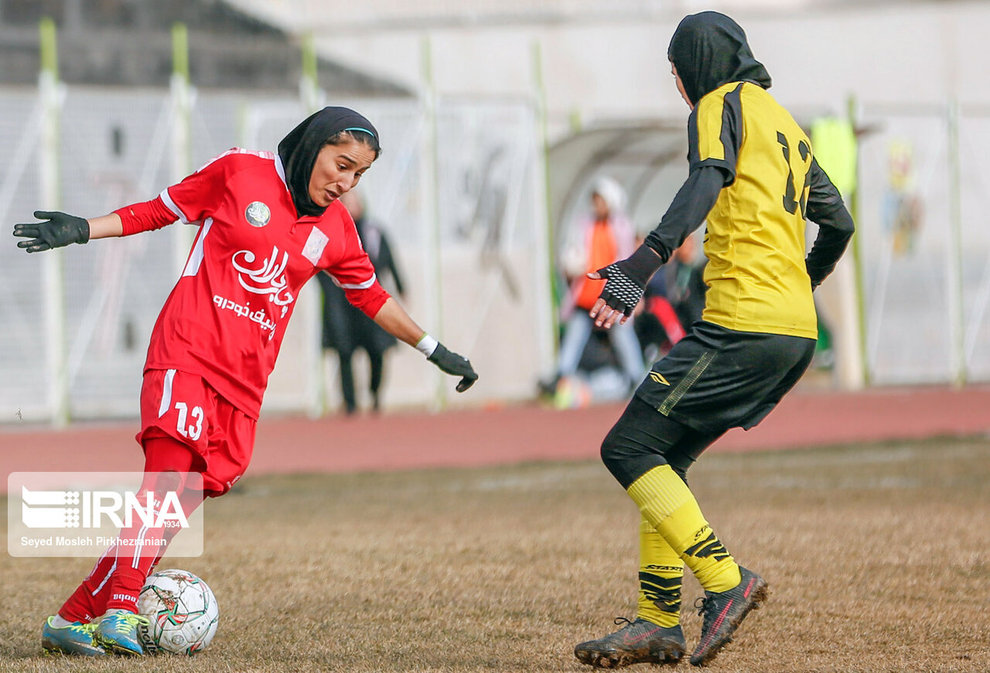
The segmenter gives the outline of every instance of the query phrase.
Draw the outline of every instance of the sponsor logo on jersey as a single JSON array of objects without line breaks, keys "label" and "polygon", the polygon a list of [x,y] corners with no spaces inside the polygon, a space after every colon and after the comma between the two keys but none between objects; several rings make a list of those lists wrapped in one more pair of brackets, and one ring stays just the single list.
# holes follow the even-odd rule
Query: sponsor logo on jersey
[{"label": "sponsor logo on jersey", "polygon": [[248,205],[245,211],[245,217],[250,225],[257,227],[263,227],[270,221],[271,213],[269,208],[265,203],[258,201],[254,201]]},{"label": "sponsor logo on jersey", "polygon": [[664,385],[669,386],[670,384],[660,373],[655,371],[650,371],[649,377],[654,381],[660,384]]},{"label": "sponsor logo on jersey", "polygon": [[268,333],[269,340],[274,339],[277,327],[277,323],[273,318],[268,318],[266,312],[261,308],[251,311],[250,302],[242,305],[230,299],[217,295],[213,295],[213,301],[219,310],[229,310],[239,317],[251,320],[256,323]]},{"label": "sponsor logo on jersey", "polygon": [[285,270],[288,264],[289,253],[280,251],[277,246],[273,246],[272,254],[263,260],[257,263],[255,253],[249,250],[240,250],[232,256],[232,264],[239,274],[238,279],[241,286],[250,293],[267,296],[269,302],[282,307],[281,316],[284,317],[288,311],[288,307],[294,300],[293,294],[288,291]]},{"label": "sponsor logo on jersey", "polygon": [[317,266],[322,255],[329,240],[328,236],[322,231],[314,226],[309,235],[302,252],[303,256],[315,266]]}]

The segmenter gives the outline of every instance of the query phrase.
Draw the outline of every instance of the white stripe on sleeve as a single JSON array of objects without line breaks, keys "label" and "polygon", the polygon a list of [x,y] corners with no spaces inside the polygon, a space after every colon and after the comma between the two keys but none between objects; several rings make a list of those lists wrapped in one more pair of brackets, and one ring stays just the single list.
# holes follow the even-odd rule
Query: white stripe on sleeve
[{"label": "white stripe on sleeve", "polygon": [[168,192],[168,188],[165,188],[159,195],[166,207],[184,224],[190,224],[191,222],[180,209],[171,198]]},{"label": "white stripe on sleeve", "polygon": [[343,289],[369,289],[376,281],[376,274],[373,273],[371,277],[367,281],[357,284],[345,284],[341,283],[335,277],[331,276],[336,284]]},{"label": "white stripe on sleeve", "polygon": [[158,413],[158,417],[161,418],[164,414],[168,412],[171,406],[172,387],[173,381],[176,371],[175,369],[167,369],[164,379],[162,396]]},{"label": "white stripe on sleeve", "polygon": [[204,242],[206,237],[209,233],[213,223],[213,218],[206,218],[203,224],[182,274],[183,277],[188,276],[195,276],[198,272],[204,258]]}]

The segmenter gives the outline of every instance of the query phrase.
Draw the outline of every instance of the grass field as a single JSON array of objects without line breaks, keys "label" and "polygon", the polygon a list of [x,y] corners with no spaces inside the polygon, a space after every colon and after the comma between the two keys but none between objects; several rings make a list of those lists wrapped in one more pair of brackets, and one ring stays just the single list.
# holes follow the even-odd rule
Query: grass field
[{"label": "grass field", "polygon": [[[211,649],[192,659],[163,656],[138,660],[74,660],[39,655],[39,626],[90,568],[89,560],[0,558],[3,598],[0,609],[0,671],[395,672],[586,671],[572,656],[574,643],[611,631],[614,616],[634,616],[638,512],[598,463],[553,463],[482,469],[430,470],[376,474],[246,478],[234,493],[206,504],[207,548],[203,558],[166,560],[161,567],[184,567],[205,577],[219,598],[222,622]],[[771,600],[744,623],[735,640],[708,669],[731,672],[986,672],[990,666],[990,440],[949,440],[780,452],[706,455],[692,471],[691,482],[709,519],[738,561],[761,572],[771,585]],[[683,622],[690,649],[698,637],[700,618],[689,608],[702,590],[690,577],[685,582]]]}]

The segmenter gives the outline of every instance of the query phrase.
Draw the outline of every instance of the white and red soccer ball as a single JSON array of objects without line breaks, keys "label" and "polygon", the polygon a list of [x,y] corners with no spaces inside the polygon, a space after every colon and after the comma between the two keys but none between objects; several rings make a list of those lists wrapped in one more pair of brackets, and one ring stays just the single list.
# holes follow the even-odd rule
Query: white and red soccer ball
[{"label": "white and red soccer ball", "polygon": [[190,655],[204,650],[211,642],[216,632],[219,618],[219,608],[213,592],[203,580],[194,574],[184,570],[170,569],[157,572],[149,576],[139,595],[137,605],[138,613],[149,620],[149,625],[140,627],[139,636],[145,651],[150,654],[161,652]]}]

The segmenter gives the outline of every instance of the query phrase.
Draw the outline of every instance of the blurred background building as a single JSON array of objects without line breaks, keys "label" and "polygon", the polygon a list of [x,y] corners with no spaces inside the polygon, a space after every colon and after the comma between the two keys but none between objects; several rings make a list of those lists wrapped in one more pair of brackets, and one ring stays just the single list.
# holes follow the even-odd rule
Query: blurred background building
[{"label": "blurred background building", "polygon": [[[654,226],[686,173],[684,127],[688,111],[675,90],[665,55],[669,38],[682,15],[711,8],[726,11],[744,25],[755,53],[775,79],[771,92],[807,126],[858,217],[857,244],[817,296],[837,352],[829,384],[839,387],[990,381],[990,235],[979,210],[987,188],[979,160],[990,147],[990,92],[979,85],[990,50],[983,37],[990,28],[990,6],[982,2],[798,0],[621,0],[605,3],[582,0],[367,0],[357,5],[326,0],[0,0],[0,209],[6,222],[27,221],[35,208],[59,208],[83,215],[101,214],[127,202],[147,199],[232,145],[269,150],[306,112],[329,102],[355,106],[373,119],[383,133],[385,153],[365,179],[369,210],[388,224],[408,266],[410,310],[427,328],[472,358],[484,378],[472,396],[449,397],[440,376],[426,381],[416,352],[397,353],[383,401],[386,407],[472,405],[529,399],[553,363],[556,335],[556,248],[599,174],[616,176],[628,192],[630,214],[642,234]],[[174,227],[130,239],[28,258],[12,244],[0,247],[0,322],[0,423],[22,417],[40,420],[134,415],[148,334],[188,247],[189,231]],[[302,299],[266,400],[266,411],[320,412],[332,387],[319,354],[317,296]]]},{"label": "blurred background building", "polygon": [[[191,81],[201,88],[297,92],[302,63],[298,46],[286,31],[238,8],[236,4],[206,0],[177,0],[160,3],[129,0],[1,0],[0,11],[0,56],[3,60],[0,83],[35,85],[41,65],[38,30],[39,20],[48,17],[58,26],[59,77],[67,84],[137,87],[168,87],[173,73],[173,46],[170,27],[177,22],[185,23],[189,32],[188,56]],[[318,85],[325,89],[366,96],[409,96],[412,91],[322,57],[318,63]]]}]

